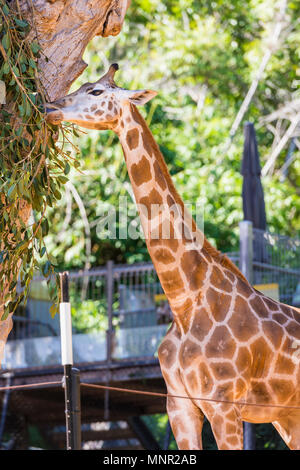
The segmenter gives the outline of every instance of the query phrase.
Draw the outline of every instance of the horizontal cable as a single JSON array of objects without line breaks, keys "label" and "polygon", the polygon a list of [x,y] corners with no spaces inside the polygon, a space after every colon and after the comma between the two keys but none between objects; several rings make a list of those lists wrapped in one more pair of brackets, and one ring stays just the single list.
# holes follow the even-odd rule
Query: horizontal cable
[{"label": "horizontal cable", "polygon": [[[194,401],[203,401],[208,402],[228,404],[240,406],[251,406],[267,408],[271,408],[291,409],[300,410],[300,406],[295,406],[272,404],[264,404],[243,402],[239,402],[233,401],[199,397],[195,397],[180,395],[175,395],[166,393],[145,391],[133,389],[122,388],[103,385],[90,384],[86,383],[80,383],[81,386],[86,387],[97,389],[107,390],[119,392],[143,395],[149,396],[153,396],[163,398],[171,398],[188,399]],[[43,382],[32,384],[18,385],[12,386],[0,387],[0,391],[11,390],[22,390],[38,388],[38,387],[50,385],[62,385],[62,381],[55,381],[51,382]]]},{"label": "horizontal cable", "polygon": [[53,382],[43,382],[32,384],[18,385],[12,386],[0,387],[0,391],[11,390],[29,389],[33,389],[39,387],[49,385],[62,385],[62,381],[57,381]]},{"label": "horizontal cable", "polygon": [[114,387],[103,385],[90,384],[86,383],[82,383],[79,385],[86,387],[115,391],[127,393],[138,394],[143,395],[154,396],[164,398],[171,398],[188,399],[194,401],[204,401],[209,402],[229,404],[241,406],[251,406],[268,408],[272,407],[277,408],[284,408],[300,410],[300,406],[277,405],[273,404],[260,404],[243,402],[239,402],[227,400],[222,400],[209,398],[174,395],[166,393],[157,392],[153,392],[131,389],[122,388]]}]

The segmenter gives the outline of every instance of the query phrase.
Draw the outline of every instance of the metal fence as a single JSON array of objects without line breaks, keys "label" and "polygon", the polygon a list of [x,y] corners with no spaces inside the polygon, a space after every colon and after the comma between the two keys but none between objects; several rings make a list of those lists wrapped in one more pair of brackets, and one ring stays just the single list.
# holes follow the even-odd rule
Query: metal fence
[{"label": "metal fence", "polygon": [[240,255],[239,264],[242,271],[253,285],[262,292],[280,302],[295,306],[300,306],[300,239],[274,234],[261,230],[252,228],[251,222],[245,221],[240,223]]},{"label": "metal fence", "polygon": [[300,280],[300,239],[292,238],[262,231],[263,230],[253,229],[253,278],[254,284],[260,285],[269,284],[273,284],[278,290],[278,300],[289,305],[300,306],[300,296],[297,290]]},{"label": "metal fence", "polygon": [[[137,357],[153,356],[171,321],[171,312],[152,263],[128,265],[118,265],[108,262],[106,266],[88,271],[70,272],[70,296],[73,317],[75,362],[100,361]],[[300,240],[272,234],[254,229],[247,223],[246,232],[240,231],[241,252],[229,254],[230,258],[245,272],[249,271],[247,276],[258,289],[282,302],[297,306],[300,301],[300,293],[296,294],[300,287]],[[7,366],[13,368],[56,363],[60,356],[59,331],[59,321],[58,316],[52,319],[48,311],[51,305],[46,284],[41,278],[36,278],[32,283],[30,297],[26,307],[21,308],[15,318],[13,332],[6,348]]]}]

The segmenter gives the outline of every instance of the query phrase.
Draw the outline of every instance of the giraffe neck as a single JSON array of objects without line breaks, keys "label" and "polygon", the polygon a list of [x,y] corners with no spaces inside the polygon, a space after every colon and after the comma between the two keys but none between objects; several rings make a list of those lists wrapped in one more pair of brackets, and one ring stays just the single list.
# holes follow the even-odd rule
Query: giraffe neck
[{"label": "giraffe neck", "polygon": [[183,324],[191,313],[202,287],[208,282],[211,270],[209,265],[217,262],[211,257],[221,254],[210,245],[189,214],[175,188],[163,157],[145,121],[134,105],[127,105],[123,110],[122,119],[117,131],[123,150],[139,213],[149,253],[161,283],[169,302],[175,320],[181,331],[186,329]]}]

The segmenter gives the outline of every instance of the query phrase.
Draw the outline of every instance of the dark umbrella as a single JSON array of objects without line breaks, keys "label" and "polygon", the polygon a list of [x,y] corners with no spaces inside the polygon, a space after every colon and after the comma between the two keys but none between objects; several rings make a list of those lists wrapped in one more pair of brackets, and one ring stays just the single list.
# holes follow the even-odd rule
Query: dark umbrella
[{"label": "dark umbrella", "polygon": [[[267,262],[267,256],[265,240],[263,231],[266,231],[266,214],[265,209],[264,194],[261,181],[261,169],[255,131],[253,123],[247,122],[244,127],[244,145],[241,172],[244,178],[243,179],[242,196],[243,204],[244,220],[252,221],[254,230],[253,235],[253,254],[254,260],[261,262]],[[260,231],[254,229],[260,229]]]},{"label": "dark umbrella", "polygon": [[242,194],[243,204],[244,220],[252,221],[254,228],[266,230],[266,215],[265,210],[264,195],[260,177],[261,173],[258,150],[255,131],[253,123],[247,122],[244,127],[244,146],[241,173],[244,177],[243,182]]},{"label": "dark umbrella", "polygon": [[[255,131],[253,123],[247,122],[244,127],[244,145],[241,172],[243,179],[242,195],[243,205],[244,219],[252,222],[254,229],[261,229],[262,232],[254,230],[253,237],[253,257],[255,260],[262,261],[266,258],[265,253],[264,233],[263,232],[266,228],[266,215],[265,210],[264,195],[260,177],[261,175],[261,169]],[[255,425],[248,423],[244,423],[244,449],[249,450],[255,449]]]}]

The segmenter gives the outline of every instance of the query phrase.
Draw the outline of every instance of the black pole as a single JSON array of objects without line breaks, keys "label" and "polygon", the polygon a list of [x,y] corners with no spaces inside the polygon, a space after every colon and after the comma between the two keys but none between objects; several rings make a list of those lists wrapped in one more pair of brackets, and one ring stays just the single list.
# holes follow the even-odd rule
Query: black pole
[{"label": "black pole", "polygon": [[243,450],[255,450],[256,446],[255,426],[254,424],[248,422],[244,422],[243,425]]},{"label": "black pole", "polygon": [[62,272],[64,273],[60,273],[60,284],[61,302],[64,303],[69,303],[69,276],[68,272]]},{"label": "black pole", "polygon": [[[5,426],[7,413],[9,401],[10,394],[10,390],[9,388],[5,390],[5,392],[3,402],[2,412],[1,416],[0,425],[0,448],[2,445],[2,443]],[[1,376],[6,376],[6,385],[8,388],[11,384],[11,379],[12,375],[11,373],[7,373],[7,374]]]},{"label": "black pole", "polygon": [[81,416],[80,393],[80,371],[70,365],[64,365],[64,378],[65,400],[66,428],[66,432],[67,450],[81,450]]},{"label": "black pole", "polygon": [[[106,266],[107,270],[106,283],[107,311],[108,321],[108,327],[106,333],[106,360],[108,371],[107,377],[106,384],[109,385],[110,377],[110,367],[112,362],[113,350],[113,339],[114,335],[113,320],[113,290],[114,286],[113,267],[113,261],[109,260]],[[108,422],[110,413],[109,407],[110,399],[110,394],[109,389],[106,389],[104,393],[104,420]]]},{"label": "black pole", "polygon": [[171,436],[171,428],[170,421],[168,420],[166,428],[164,442],[163,446],[163,450],[168,450],[169,448]]},{"label": "black pole", "polygon": [[[80,373],[78,369],[72,367],[72,363],[66,364],[63,360],[64,374],[63,386],[65,393],[65,405],[66,427],[66,434],[67,450],[81,450],[81,417],[80,394]],[[69,277],[67,272],[60,274],[61,304],[69,304]]]}]

